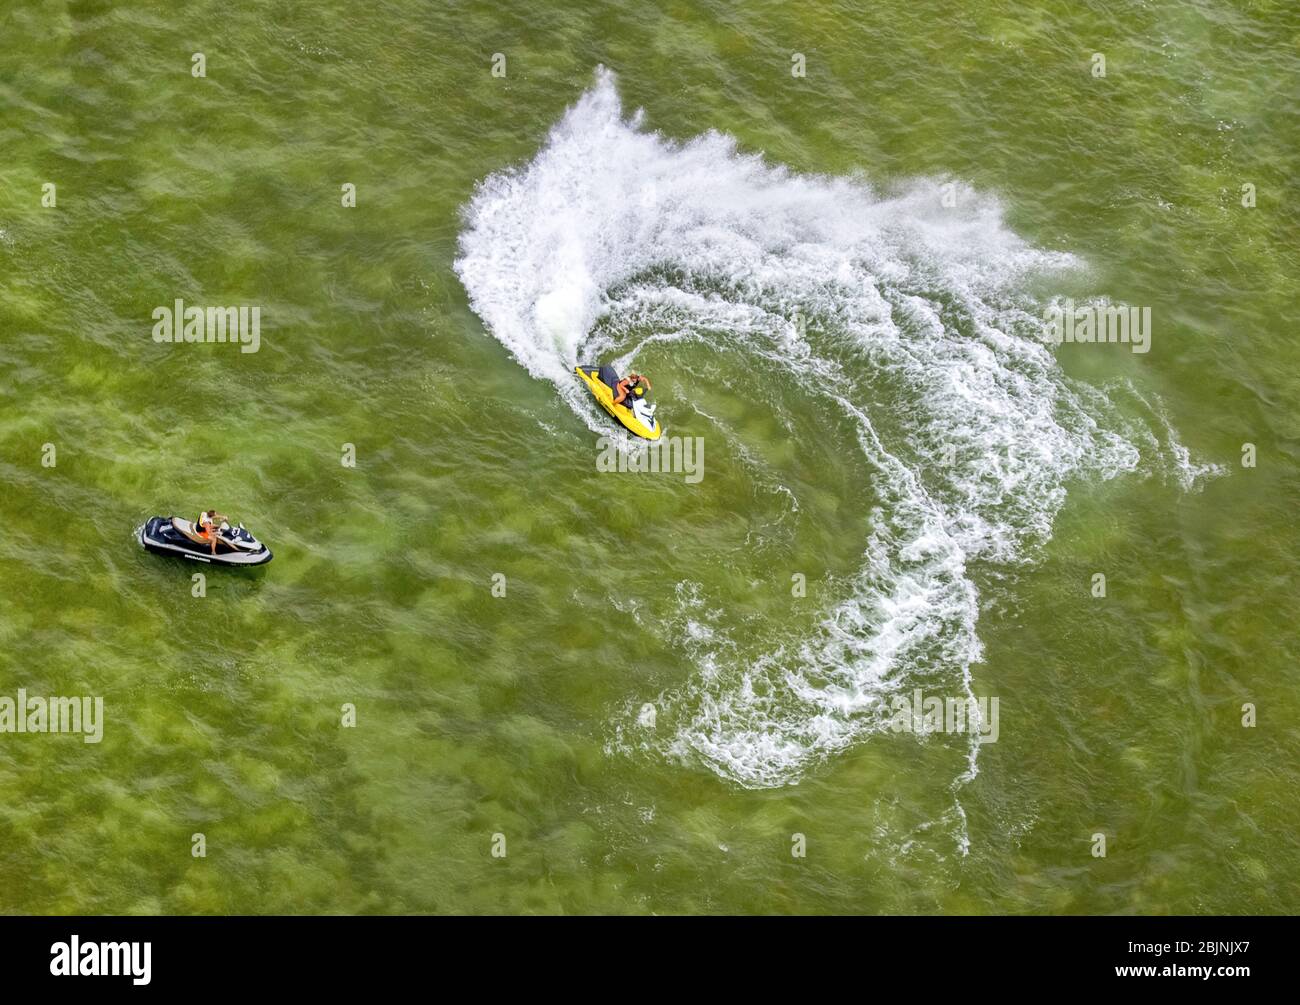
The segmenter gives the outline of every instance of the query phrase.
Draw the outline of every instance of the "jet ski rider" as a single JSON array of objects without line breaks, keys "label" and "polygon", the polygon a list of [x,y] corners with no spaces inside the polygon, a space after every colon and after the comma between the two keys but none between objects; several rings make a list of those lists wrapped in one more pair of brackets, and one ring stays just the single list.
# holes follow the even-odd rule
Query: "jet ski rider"
[{"label": "jet ski rider", "polygon": [[228,523],[228,517],[213,510],[201,512],[195,524],[196,530],[200,537],[211,543],[211,551],[214,556],[216,552],[217,536],[217,528]]},{"label": "jet ski rider", "polygon": [[631,373],[619,381],[615,389],[614,404],[622,404],[630,394],[638,398],[643,398],[650,387],[648,379],[641,375],[635,373]]}]

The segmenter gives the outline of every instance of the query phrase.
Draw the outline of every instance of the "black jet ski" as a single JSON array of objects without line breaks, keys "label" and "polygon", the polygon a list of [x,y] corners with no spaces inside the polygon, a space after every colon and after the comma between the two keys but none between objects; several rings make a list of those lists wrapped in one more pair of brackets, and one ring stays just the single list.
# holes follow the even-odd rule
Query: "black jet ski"
[{"label": "black jet ski", "polygon": [[214,555],[211,542],[202,538],[191,521],[169,516],[156,516],[149,519],[140,532],[140,542],[146,550],[158,554],[175,556],[209,564],[241,566],[255,566],[267,563],[273,558],[271,551],[251,534],[241,523],[233,527],[224,521],[216,532],[217,545]]}]

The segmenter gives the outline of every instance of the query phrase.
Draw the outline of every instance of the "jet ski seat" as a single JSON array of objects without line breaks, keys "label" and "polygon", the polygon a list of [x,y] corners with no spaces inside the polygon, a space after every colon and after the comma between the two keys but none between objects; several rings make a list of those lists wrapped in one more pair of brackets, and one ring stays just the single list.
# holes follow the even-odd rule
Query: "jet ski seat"
[{"label": "jet ski seat", "polygon": [[172,523],[173,527],[188,538],[196,543],[209,546],[210,542],[196,532],[192,523],[177,517],[172,517]]},{"label": "jet ski seat", "polygon": [[618,383],[620,379],[616,370],[611,366],[607,364],[600,366],[597,378],[607,385],[611,390],[616,389]]}]

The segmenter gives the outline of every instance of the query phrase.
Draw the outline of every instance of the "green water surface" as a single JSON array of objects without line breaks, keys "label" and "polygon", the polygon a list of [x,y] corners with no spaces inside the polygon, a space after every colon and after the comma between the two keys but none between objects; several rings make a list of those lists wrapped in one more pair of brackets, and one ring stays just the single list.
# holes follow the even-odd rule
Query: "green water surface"
[{"label": "green water surface", "polygon": [[[1293,912],[1300,908],[1300,719],[1296,504],[1300,494],[1299,11],[1288,2],[1027,3],[344,3],[316,0],[259,5],[86,2],[7,4],[0,20],[0,694],[102,695],[104,739],[0,734],[0,910],[7,913],[806,912],[1107,913]],[[1151,473],[1071,486],[1051,540],[1022,567],[971,572],[983,591],[974,691],[1001,697],[1001,739],[980,751],[978,776],[955,792],[951,750],[906,736],[877,736],[827,760],[795,784],[748,791],[701,766],[610,746],[611,724],[633,703],[697,674],[658,626],[678,582],[699,583],[739,639],[755,619],[810,625],[860,559],[871,486],[818,442],[787,443],[772,418],[733,406],[747,443],[783,471],[802,502],[796,532],[765,549],[752,546],[777,505],[716,440],[701,484],[651,480],[634,498],[594,471],[590,432],[548,382],[532,378],[484,328],[452,270],[465,205],[484,176],[529,160],[602,63],[616,71],[622,100],[666,136],[686,139],[713,128],[797,172],[863,176],[884,187],[922,176],[956,178],[1003,201],[1008,225],[1032,244],[1086,260],[1088,289],[1156,310],[1152,352],[1063,346],[1060,364],[1081,381],[1132,380],[1198,461],[1224,468],[1197,491]],[[209,571],[206,598],[191,596],[193,567],[144,554],[133,537],[145,517],[209,505],[236,515],[272,544],[277,559],[257,575]],[[192,304],[262,304],[261,351],[154,343],[150,312],[180,296]],[[667,424],[687,434],[709,370],[730,379],[726,357],[662,345],[643,354]],[[809,597],[792,605],[791,572],[807,574]],[[959,804],[970,848],[962,855],[951,815]],[[1093,573],[1106,573],[1107,598],[1090,596]],[[339,727],[344,702],[357,706],[356,728]],[[357,185],[356,208],[339,204],[342,184]],[[793,52],[807,56],[807,77],[791,77]]]}]

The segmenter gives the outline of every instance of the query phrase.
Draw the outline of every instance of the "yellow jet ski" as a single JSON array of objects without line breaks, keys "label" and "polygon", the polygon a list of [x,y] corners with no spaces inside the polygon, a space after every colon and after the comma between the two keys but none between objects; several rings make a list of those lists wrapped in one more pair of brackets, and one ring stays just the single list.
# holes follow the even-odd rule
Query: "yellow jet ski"
[{"label": "yellow jet ski", "polygon": [[[604,409],[632,433],[651,441],[658,440],[662,434],[662,428],[654,415],[656,406],[648,401],[646,396],[627,396],[625,403],[614,404],[615,390],[620,378],[612,366],[578,365],[575,369]],[[648,380],[644,384],[648,390]]]}]

